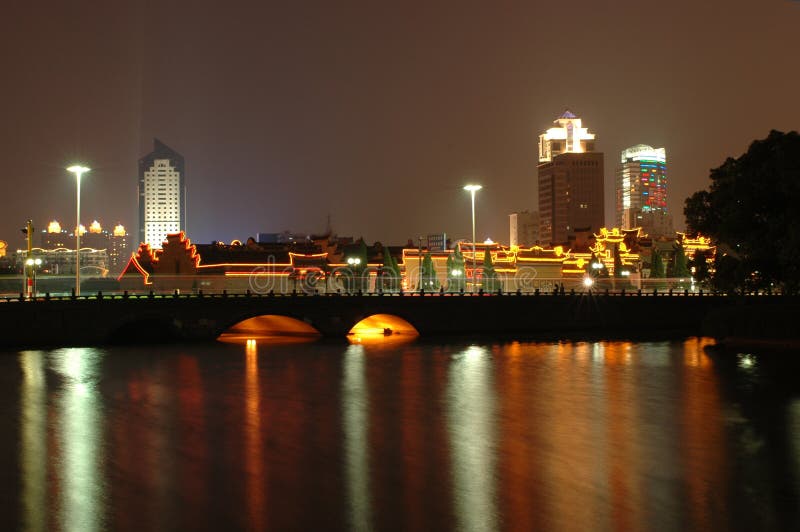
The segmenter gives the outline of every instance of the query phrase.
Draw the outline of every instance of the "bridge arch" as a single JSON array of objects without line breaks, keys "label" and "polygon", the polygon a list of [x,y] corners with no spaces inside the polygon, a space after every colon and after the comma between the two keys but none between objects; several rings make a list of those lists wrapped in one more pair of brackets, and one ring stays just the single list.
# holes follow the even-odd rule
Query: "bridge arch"
[{"label": "bridge arch", "polygon": [[376,313],[363,318],[353,325],[348,334],[364,336],[369,335],[391,335],[398,334],[406,336],[418,336],[419,332],[415,326],[408,320],[400,316],[394,314],[380,313]]},{"label": "bridge arch", "polygon": [[263,314],[238,319],[223,329],[219,337],[229,339],[237,337],[283,336],[304,337],[313,337],[320,336],[321,332],[307,321],[291,316],[275,314]]},{"label": "bridge arch", "polygon": [[155,313],[148,313],[132,318],[126,318],[112,325],[108,330],[107,342],[114,344],[130,344],[153,343],[171,341],[179,338],[180,334],[173,317],[167,314]]}]

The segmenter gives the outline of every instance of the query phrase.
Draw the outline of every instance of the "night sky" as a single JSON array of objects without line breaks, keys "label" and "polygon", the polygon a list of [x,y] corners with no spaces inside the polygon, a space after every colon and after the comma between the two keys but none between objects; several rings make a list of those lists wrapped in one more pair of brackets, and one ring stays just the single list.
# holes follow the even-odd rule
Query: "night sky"
[{"label": "night sky", "polygon": [[485,186],[477,195],[477,234],[508,243],[508,213],[537,208],[536,171],[538,137],[566,107],[585,120],[606,158],[606,221],[612,224],[614,176],[620,150],[638,142],[667,148],[669,207],[681,229],[684,198],[708,184],[708,171],[772,130],[800,129],[800,2],[789,0],[661,1],[488,2],[282,2],[112,2],[52,1],[4,4],[0,33],[2,123],[0,145],[5,187],[0,218],[0,236],[12,249],[24,245],[19,229],[29,217],[41,230],[52,217],[71,227],[75,216],[75,182],[63,168],[78,160],[93,168],[82,186],[82,222],[97,218],[107,226],[120,221],[132,232],[137,226],[137,162],[157,137],[185,156],[188,188],[188,236],[195,242],[242,239],[260,232],[323,232],[329,214],[335,233],[395,244],[434,232],[467,238],[471,230],[469,195],[460,188],[472,180]]}]

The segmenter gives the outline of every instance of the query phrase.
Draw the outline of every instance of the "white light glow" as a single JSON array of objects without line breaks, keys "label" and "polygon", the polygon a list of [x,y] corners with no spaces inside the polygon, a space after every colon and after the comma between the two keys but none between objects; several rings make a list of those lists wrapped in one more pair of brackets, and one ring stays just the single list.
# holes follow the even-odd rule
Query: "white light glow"
[{"label": "white light glow", "polygon": [[561,153],[581,153],[593,150],[587,149],[586,142],[595,140],[595,133],[588,133],[588,128],[582,127],[582,120],[576,117],[567,111],[560,117],[554,121],[555,127],[550,128],[544,133],[539,136],[540,141],[539,152],[539,162],[546,162],[551,161],[553,157]]},{"label": "white light glow", "polygon": [[621,162],[624,163],[628,160],[636,161],[645,160],[652,160],[664,163],[666,162],[666,157],[665,148],[654,148],[651,146],[643,144],[639,144],[621,151]]}]

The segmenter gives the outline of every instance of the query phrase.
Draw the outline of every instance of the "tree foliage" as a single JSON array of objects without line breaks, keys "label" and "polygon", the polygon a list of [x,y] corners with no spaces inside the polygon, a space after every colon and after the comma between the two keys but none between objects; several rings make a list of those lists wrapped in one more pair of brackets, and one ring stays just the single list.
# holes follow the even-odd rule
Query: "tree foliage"
[{"label": "tree foliage", "polygon": [[694,255],[693,259],[689,263],[689,267],[694,269],[693,276],[696,282],[702,286],[706,285],[710,277],[710,273],[708,265],[709,256],[707,251],[702,251],[698,250]]},{"label": "tree foliage", "polygon": [[426,291],[433,291],[438,290],[440,286],[430,253],[428,252],[423,257],[420,274],[421,286],[420,288]]},{"label": "tree foliage", "polygon": [[401,284],[401,277],[399,265],[394,257],[390,253],[388,248],[384,248],[384,255],[382,271],[382,285],[383,289],[392,292],[399,291]]},{"label": "tree foliage", "polygon": [[679,242],[674,245],[675,252],[674,255],[674,260],[672,268],[672,277],[681,278],[688,278],[690,274],[684,249],[683,244]]},{"label": "tree foliage", "polygon": [[464,257],[457,246],[453,253],[447,256],[447,290],[451,292],[459,292],[465,288],[466,276]]},{"label": "tree foliage", "polygon": [[712,237],[718,245],[718,251],[728,258],[722,269],[729,277],[725,281],[740,287],[762,288],[775,282],[794,292],[800,285],[800,210],[795,206],[800,193],[800,136],[796,131],[785,133],[772,130],[766,139],[754,141],[746,153],[736,159],[728,158],[720,167],[710,170],[710,189],[697,192],[686,200],[684,212],[688,229]]},{"label": "tree foliage", "polygon": [[651,260],[651,266],[650,273],[649,277],[655,279],[660,278],[664,278],[666,273],[665,268],[661,254],[655,247],[652,249]]},{"label": "tree foliage", "polygon": [[622,274],[623,266],[622,261],[619,244],[615,244],[613,248],[614,270],[614,278],[621,278]]},{"label": "tree foliage", "polygon": [[500,280],[499,280],[493,264],[490,251],[486,249],[484,257],[482,272],[482,287],[484,291],[492,292],[497,291],[500,286]]}]

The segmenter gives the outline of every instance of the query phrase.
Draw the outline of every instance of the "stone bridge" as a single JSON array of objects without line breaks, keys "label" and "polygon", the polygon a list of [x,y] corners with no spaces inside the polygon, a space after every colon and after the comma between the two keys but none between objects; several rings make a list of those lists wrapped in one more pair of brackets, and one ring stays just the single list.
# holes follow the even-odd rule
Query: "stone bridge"
[{"label": "stone bridge", "polygon": [[279,316],[297,320],[326,337],[344,337],[360,321],[377,314],[396,316],[410,323],[420,335],[488,335],[550,339],[585,337],[643,337],[675,334],[696,335],[703,333],[703,324],[711,313],[733,306],[765,304],[780,296],[729,297],[722,295],[694,295],[659,293],[600,293],[584,292],[561,294],[435,294],[293,295],[220,294],[212,295],[99,295],[86,297],[42,298],[33,301],[14,299],[0,301],[0,344],[7,347],[60,346],[171,340],[181,341],[212,340],[245,320],[259,316]]}]

